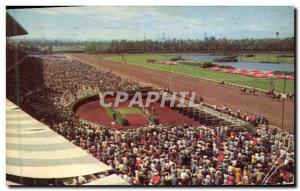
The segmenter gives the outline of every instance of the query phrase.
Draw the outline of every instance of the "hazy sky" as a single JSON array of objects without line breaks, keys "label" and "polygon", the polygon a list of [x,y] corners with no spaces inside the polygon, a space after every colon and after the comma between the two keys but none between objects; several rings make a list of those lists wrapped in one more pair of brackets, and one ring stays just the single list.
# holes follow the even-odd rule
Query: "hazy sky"
[{"label": "hazy sky", "polygon": [[279,32],[281,37],[290,37],[294,36],[294,7],[65,7],[61,8],[47,8],[27,9],[7,10],[29,33],[25,38],[61,39],[86,40],[106,40],[119,39],[142,40],[145,35],[147,39],[161,40],[164,32],[166,38],[189,39],[203,39],[205,33],[209,36],[214,36],[217,38],[228,38],[232,39],[247,38],[275,38],[275,32]]}]

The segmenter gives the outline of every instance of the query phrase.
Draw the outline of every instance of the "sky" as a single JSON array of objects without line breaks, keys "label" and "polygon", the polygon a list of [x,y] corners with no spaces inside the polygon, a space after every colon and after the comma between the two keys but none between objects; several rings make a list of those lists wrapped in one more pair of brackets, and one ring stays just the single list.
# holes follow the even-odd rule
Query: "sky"
[{"label": "sky", "polygon": [[290,37],[294,37],[294,7],[227,7],[223,6],[217,7],[140,7],[112,7],[100,6],[98,7],[70,7],[48,8],[36,8],[7,10],[11,15],[27,30],[29,34],[20,38],[29,39],[70,40],[122,40],[120,39],[134,40],[153,39],[151,40],[174,39],[202,39],[206,36],[213,36],[217,38],[237,39],[246,38],[275,38],[278,31],[280,38]]}]

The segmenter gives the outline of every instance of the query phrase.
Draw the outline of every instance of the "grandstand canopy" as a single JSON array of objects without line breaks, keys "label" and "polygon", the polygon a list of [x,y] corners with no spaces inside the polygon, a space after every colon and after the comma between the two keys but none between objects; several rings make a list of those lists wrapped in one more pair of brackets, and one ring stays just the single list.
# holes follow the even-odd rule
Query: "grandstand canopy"
[{"label": "grandstand canopy", "polygon": [[6,180],[6,185],[11,186],[20,186],[22,185],[11,181]]},{"label": "grandstand canopy", "polygon": [[18,36],[22,35],[26,35],[28,34],[26,30],[8,13],[6,13],[6,37]]},{"label": "grandstand canopy", "polygon": [[130,184],[123,179],[117,175],[116,174],[112,174],[112,175],[102,178],[96,180],[88,183],[86,184],[85,185],[85,186],[98,185],[128,185]]},{"label": "grandstand canopy", "polygon": [[22,177],[35,178],[64,178],[82,176],[100,172],[104,172],[109,170],[112,168],[99,161],[84,151],[53,131],[48,127],[35,119],[26,113],[10,101],[6,100],[6,174]]}]

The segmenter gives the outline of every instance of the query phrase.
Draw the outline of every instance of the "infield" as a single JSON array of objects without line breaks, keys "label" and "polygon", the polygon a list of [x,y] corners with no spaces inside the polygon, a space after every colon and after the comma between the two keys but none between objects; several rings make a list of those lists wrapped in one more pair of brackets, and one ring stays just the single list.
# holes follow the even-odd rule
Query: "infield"
[{"label": "infield", "polygon": [[[253,77],[227,73],[215,71],[211,71],[197,66],[184,65],[180,64],[174,65],[158,64],[154,64],[147,62],[147,60],[154,59],[158,61],[162,61],[169,60],[174,57],[179,56],[174,54],[133,54],[129,55],[123,55],[123,57],[120,55],[113,55],[101,57],[107,60],[117,61],[121,64],[129,64],[141,66],[147,68],[151,68],[169,72],[177,73],[196,77],[205,78],[213,80],[223,80],[227,83],[229,83],[243,86],[252,87],[260,89],[267,90],[272,86],[274,87],[275,91],[284,92],[284,79],[260,78]],[[286,80],[286,92],[294,92],[294,80]],[[258,61],[262,59],[267,59],[265,55],[265,57],[259,57]],[[273,59],[275,57],[269,57]]]},{"label": "infield", "polygon": [[138,109],[134,107],[128,107],[124,108],[119,108],[115,109],[117,110],[124,115],[137,114],[141,114],[141,111]]}]

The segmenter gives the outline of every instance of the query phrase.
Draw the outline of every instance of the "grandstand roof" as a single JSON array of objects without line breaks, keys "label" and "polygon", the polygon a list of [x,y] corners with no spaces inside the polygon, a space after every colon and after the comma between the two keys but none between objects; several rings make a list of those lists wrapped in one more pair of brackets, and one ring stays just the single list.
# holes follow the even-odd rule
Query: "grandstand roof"
[{"label": "grandstand roof", "polygon": [[112,168],[99,161],[84,151],[53,131],[48,127],[35,119],[26,113],[10,101],[6,100],[6,174],[22,177],[35,178],[61,178],[74,177],[93,174],[94,173],[109,171]]},{"label": "grandstand roof", "polygon": [[6,37],[8,37],[24,35],[28,34],[28,33],[14,18],[8,13],[6,13]]},{"label": "grandstand roof", "polygon": [[112,174],[112,175],[102,178],[96,180],[88,183],[84,185],[90,186],[93,185],[129,185],[129,183],[127,182],[119,176],[115,174]]}]

